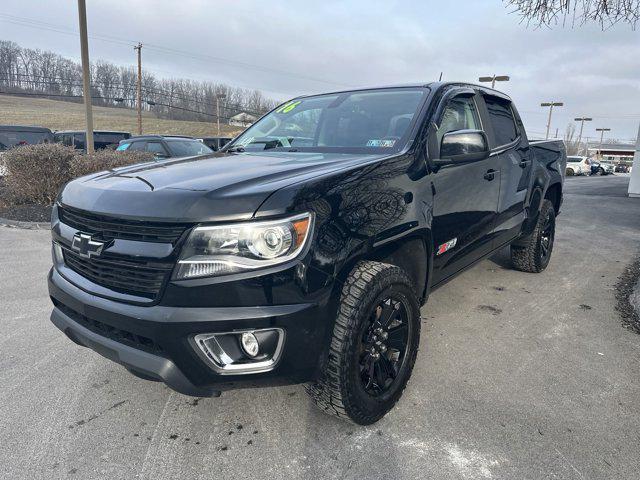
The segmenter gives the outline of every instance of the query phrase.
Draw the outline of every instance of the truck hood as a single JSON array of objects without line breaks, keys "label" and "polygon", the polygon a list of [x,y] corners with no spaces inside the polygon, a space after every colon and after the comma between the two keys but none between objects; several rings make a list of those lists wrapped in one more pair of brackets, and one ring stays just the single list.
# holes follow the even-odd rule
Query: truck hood
[{"label": "truck hood", "polygon": [[249,219],[269,195],[282,187],[314,177],[349,168],[378,159],[383,155],[363,155],[327,153],[261,152],[262,153],[218,154],[211,156],[163,160],[130,166],[79,178],[69,183],[60,194],[59,200],[61,204],[96,213],[128,218],[177,222],[197,222]]}]

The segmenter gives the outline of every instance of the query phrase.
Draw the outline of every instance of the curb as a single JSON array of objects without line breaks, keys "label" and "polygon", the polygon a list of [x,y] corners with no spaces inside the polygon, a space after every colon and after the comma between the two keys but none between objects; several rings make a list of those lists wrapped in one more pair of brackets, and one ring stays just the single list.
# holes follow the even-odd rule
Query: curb
[{"label": "curb", "polygon": [[8,219],[0,217],[0,226],[11,228],[15,228],[31,230],[49,230],[51,227],[49,222],[36,222],[20,221]]}]

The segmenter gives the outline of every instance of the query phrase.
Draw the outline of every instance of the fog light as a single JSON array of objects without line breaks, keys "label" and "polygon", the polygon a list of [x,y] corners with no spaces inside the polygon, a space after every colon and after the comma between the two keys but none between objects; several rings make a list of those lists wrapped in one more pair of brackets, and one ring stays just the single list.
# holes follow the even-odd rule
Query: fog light
[{"label": "fog light", "polygon": [[249,332],[244,332],[241,336],[241,343],[243,351],[250,357],[254,358],[258,355],[259,351],[259,345],[258,341],[256,337],[253,333]]},{"label": "fog light", "polygon": [[281,356],[285,339],[285,332],[282,328],[270,327],[272,328],[256,329],[248,331],[237,331],[197,334],[190,338],[191,344],[203,361],[221,375],[249,374],[271,371],[275,368]]}]

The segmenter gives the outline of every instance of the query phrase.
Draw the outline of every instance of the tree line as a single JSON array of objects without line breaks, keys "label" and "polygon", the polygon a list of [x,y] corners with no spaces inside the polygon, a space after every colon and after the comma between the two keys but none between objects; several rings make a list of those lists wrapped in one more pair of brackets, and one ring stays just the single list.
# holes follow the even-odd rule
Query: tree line
[{"label": "tree line", "polygon": [[[243,89],[215,82],[160,78],[143,70],[141,83],[143,108],[159,117],[180,120],[211,121],[216,119],[216,99],[219,103],[221,123],[238,113],[245,112],[259,116],[276,106],[278,102],[265,96],[258,90]],[[0,40],[0,93],[33,95],[77,102],[82,102],[82,65],[51,51],[24,48],[11,41]],[[136,108],[137,71],[134,67],[117,65],[110,62],[99,60],[90,65],[91,96],[94,105],[127,108]]]}]

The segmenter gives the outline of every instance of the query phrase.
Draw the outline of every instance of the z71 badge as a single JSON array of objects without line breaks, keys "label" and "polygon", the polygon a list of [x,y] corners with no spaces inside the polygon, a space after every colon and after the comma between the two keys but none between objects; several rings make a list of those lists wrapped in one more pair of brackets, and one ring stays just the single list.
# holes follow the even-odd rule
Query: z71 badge
[{"label": "z71 badge", "polygon": [[445,243],[440,245],[437,250],[437,251],[436,255],[440,255],[444,253],[454,247],[457,243],[457,238],[453,238]]}]

